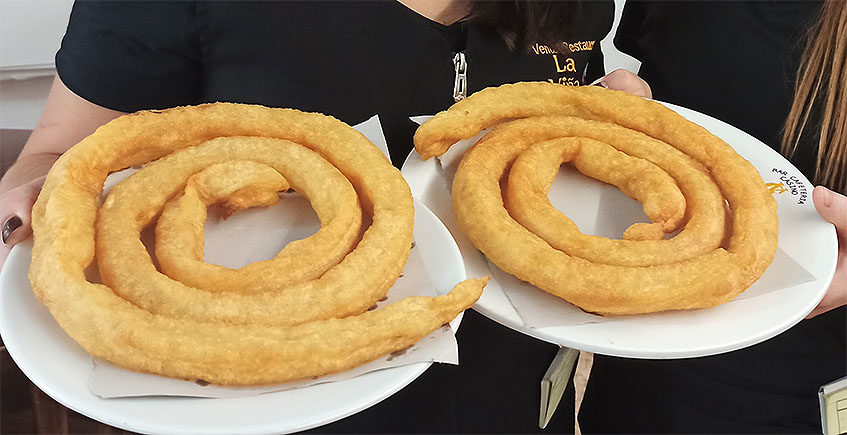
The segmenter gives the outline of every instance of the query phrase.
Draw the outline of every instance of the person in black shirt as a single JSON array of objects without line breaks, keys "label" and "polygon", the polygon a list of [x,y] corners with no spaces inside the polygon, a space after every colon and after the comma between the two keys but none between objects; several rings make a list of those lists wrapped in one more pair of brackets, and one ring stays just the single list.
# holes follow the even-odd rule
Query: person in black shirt
[{"label": "person in black shirt", "polygon": [[[347,2],[196,2],[76,2],[56,62],[58,74],[42,117],[19,158],[0,183],[0,219],[4,226],[0,263],[12,245],[29,235],[29,212],[45,175],[57,156],[104,123],[127,112],[217,101],[241,102],[322,112],[354,125],[378,113],[395,165],[399,166],[411,150],[415,125],[408,116],[441,112],[454,102],[456,56],[464,56],[467,67],[467,94],[489,87],[515,81],[541,80],[575,86],[589,84],[604,74],[599,42],[612,27],[613,2],[477,2],[404,0]],[[317,429],[321,432],[536,432],[537,428],[539,381],[558,348],[510,330],[468,310],[458,334],[462,362],[459,367],[434,365],[422,377],[384,402],[334,424]],[[573,415],[561,410],[547,430],[561,432],[573,431]],[[605,79],[609,84],[616,78],[633,79],[621,71]]]},{"label": "person in black shirt", "polygon": [[[417,126],[408,117],[439,112],[454,102],[455,54],[463,53],[467,63],[467,95],[489,86],[524,80],[546,80],[583,85],[603,75],[602,53],[592,48],[611,28],[611,4],[587,4],[563,19],[575,24],[565,42],[588,44],[570,53],[553,53],[544,43],[530,45],[528,50],[509,50],[497,30],[461,20],[445,24],[427,18],[399,2],[258,2],[167,2],[163,5],[136,7],[124,2],[101,4],[78,3],[74,7],[68,31],[56,59],[58,75],[69,90],[102,107],[124,112],[217,101],[241,102],[322,112],[354,125],[378,113],[396,165],[401,164],[411,149],[410,138]],[[105,36],[119,28],[120,39]]]},{"label": "person in black shirt", "polygon": [[[846,85],[843,42],[847,39],[847,2],[828,2],[820,22],[822,2],[644,2],[628,1],[615,40],[617,47],[642,62],[639,74],[650,83],[656,99],[685,106],[720,119],[746,131],[777,150],[785,150],[781,143],[797,144],[797,151],[786,153],[807,178],[844,194],[845,161],[834,158],[818,160],[818,149],[847,150],[847,135],[836,133],[845,129],[844,96]],[[633,360],[596,356],[579,419],[585,433],[821,433],[821,424],[817,394],[820,386],[847,375],[847,342],[845,338],[845,294],[847,283],[844,254],[847,249],[847,197],[817,186],[813,196],[820,215],[837,226],[840,247],[839,268],[823,303],[805,320],[776,337],[746,349],[710,357],[664,361]],[[783,133],[784,120],[801,117],[804,107],[811,106],[813,115],[800,134]],[[816,103],[810,103],[803,84],[814,83],[815,77],[825,77]],[[803,62],[804,34],[812,25],[812,39]],[[815,44],[831,44],[838,49],[814,51]],[[826,168],[842,177],[823,177]],[[822,142],[821,131],[836,131]],[[835,103],[827,108],[828,94]],[[794,83],[799,68],[800,80]]]}]

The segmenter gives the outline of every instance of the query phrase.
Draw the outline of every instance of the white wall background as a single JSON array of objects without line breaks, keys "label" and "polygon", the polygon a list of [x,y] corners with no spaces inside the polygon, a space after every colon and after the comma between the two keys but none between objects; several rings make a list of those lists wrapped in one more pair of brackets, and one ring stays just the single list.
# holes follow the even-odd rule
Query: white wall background
[{"label": "white wall background", "polygon": [[[73,0],[0,0],[0,129],[33,129],[40,115],[54,74],[54,55],[58,49],[68,21]],[[617,51],[612,44],[612,37],[619,21],[622,8],[625,0],[615,0],[616,10],[614,25],[611,34],[600,43],[606,57],[606,67],[608,71],[619,68],[624,68],[637,71],[639,63],[631,57]]]},{"label": "white wall background", "polygon": [[58,49],[67,24],[73,0],[0,0],[0,129],[33,129],[43,107],[54,72],[54,55]]}]

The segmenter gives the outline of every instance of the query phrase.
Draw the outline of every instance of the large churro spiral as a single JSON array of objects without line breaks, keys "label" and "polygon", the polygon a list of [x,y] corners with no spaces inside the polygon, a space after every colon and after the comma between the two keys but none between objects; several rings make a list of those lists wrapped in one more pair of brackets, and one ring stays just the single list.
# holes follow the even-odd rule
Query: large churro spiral
[{"label": "large churro spiral", "polygon": [[[521,83],[483,90],[424,123],[415,135],[415,147],[423,159],[442,154],[456,141],[476,136],[483,128],[495,127],[464,155],[452,185],[453,210],[462,229],[478,249],[502,269],[588,311],[605,314],[629,314],[713,306],[731,300],[758,279],[771,262],[777,246],[778,228],[776,205],[755,168],[721,140],[658,103],[627,94],[594,87],[573,88],[543,83]],[[625,193],[642,202],[653,224],[635,224],[620,241],[581,234],[573,223],[551,206],[546,196],[560,163],[571,160],[582,173],[618,186]],[[685,200],[684,226],[678,234],[664,241],[663,234],[675,230],[679,220],[679,193]],[[507,177],[506,187],[501,189],[501,178]]]},{"label": "large churro spiral", "polygon": [[[129,369],[222,384],[242,385],[281,382],[344,370],[411,345],[475,303],[486,280],[467,280],[442,297],[410,297],[382,309],[367,312],[389,289],[404,268],[412,241],[413,205],[409,187],[383,154],[361,134],[331,117],[285,109],[220,103],[123,116],[104,126],[63,155],[52,168],[33,210],[34,247],[30,276],[34,291],[66,332],[92,354]],[[278,191],[291,186],[310,199],[323,226],[315,235],[289,245],[273,259],[234,270],[203,263],[202,236],[207,206],[220,201],[230,210],[276,203]],[[158,248],[163,269],[173,271],[174,277],[158,272],[140,239],[140,231],[161,213]],[[141,163],[147,166],[114,187],[102,205],[99,199],[107,174]],[[84,272],[96,255],[104,285],[87,281]],[[372,224],[362,230],[363,212]]]}]

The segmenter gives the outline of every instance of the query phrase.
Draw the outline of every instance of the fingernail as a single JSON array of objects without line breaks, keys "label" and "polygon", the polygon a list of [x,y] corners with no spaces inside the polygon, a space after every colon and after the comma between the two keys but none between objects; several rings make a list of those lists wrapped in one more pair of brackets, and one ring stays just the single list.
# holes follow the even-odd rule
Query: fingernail
[{"label": "fingernail", "polygon": [[593,85],[598,86],[599,86],[605,89],[608,89],[608,84],[604,81],[600,81],[598,82]]},{"label": "fingernail", "polygon": [[821,191],[822,191],[822,197],[824,205],[824,206],[829,207],[832,205],[835,196],[831,190],[824,186],[819,186]]},{"label": "fingernail", "polygon": [[5,244],[13,232],[22,225],[22,221],[20,217],[14,216],[5,221],[3,225],[2,232],[1,237],[2,235],[2,243]]}]

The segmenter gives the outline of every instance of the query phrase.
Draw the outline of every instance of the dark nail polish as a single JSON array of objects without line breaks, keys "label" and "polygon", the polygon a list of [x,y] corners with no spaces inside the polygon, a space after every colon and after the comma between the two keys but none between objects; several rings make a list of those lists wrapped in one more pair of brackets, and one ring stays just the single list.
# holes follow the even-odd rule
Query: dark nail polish
[{"label": "dark nail polish", "polygon": [[2,233],[0,236],[2,236],[2,243],[5,244],[13,232],[22,225],[22,221],[20,217],[14,216],[10,218],[3,224]]}]

